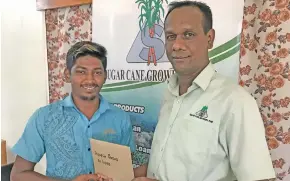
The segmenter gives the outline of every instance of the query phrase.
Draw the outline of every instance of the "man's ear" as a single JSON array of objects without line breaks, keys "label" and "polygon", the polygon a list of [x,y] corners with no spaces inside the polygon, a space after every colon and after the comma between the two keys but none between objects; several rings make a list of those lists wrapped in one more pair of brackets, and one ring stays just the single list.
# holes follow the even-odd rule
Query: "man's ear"
[{"label": "man's ear", "polygon": [[70,78],[70,71],[66,68],[65,67],[64,74],[64,81],[67,83],[71,83]]},{"label": "man's ear", "polygon": [[105,83],[107,79],[107,71],[105,71],[104,82]]},{"label": "man's ear", "polygon": [[208,49],[212,49],[213,47],[214,42],[215,38],[215,31],[216,30],[212,29],[210,30],[209,30],[207,34],[208,42]]}]

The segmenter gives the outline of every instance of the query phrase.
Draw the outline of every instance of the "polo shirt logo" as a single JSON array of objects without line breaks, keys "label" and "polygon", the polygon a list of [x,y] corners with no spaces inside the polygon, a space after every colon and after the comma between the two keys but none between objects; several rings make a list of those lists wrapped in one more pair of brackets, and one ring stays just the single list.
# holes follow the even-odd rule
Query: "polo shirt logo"
[{"label": "polo shirt logo", "polygon": [[207,109],[208,111],[208,106],[203,106],[202,109],[194,114],[191,114],[189,115],[203,120],[208,122],[213,123],[213,121],[206,118],[208,118]]},{"label": "polo shirt logo", "polygon": [[106,129],[105,131],[104,129],[104,133],[103,131],[104,135],[109,135],[109,134],[113,135],[116,134],[115,130],[111,129]]}]

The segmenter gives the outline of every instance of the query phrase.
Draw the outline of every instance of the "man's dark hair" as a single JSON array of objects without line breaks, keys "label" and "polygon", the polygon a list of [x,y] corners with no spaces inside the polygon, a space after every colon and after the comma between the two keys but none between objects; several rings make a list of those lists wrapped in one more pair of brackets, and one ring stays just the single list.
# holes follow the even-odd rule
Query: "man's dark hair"
[{"label": "man's dark hair", "polygon": [[103,66],[105,71],[106,71],[107,65],[107,51],[105,47],[99,44],[93,42],[87,41],[80,41],[82,42],[78,42],[75,44],[68,50],[66,58],[66,64],[67,68],[71,73],[71,70],[75,63],[78,58],[89,55],[90,56],[98,58],[101,62]]},{"label": "man's dark hair", "polygon": [[202,2],[186,0],[184,1],[175,1],[170,3],[169,6],[167,14],[165,18],[165,22],[170,13],[175,9],[183,7],[196,7],[200,9],[200,10],[203,14],[203,27],[204,33],[206,33],[211,29],[212,29],[213,24],[212,13],[211,8],[206,4]]}]

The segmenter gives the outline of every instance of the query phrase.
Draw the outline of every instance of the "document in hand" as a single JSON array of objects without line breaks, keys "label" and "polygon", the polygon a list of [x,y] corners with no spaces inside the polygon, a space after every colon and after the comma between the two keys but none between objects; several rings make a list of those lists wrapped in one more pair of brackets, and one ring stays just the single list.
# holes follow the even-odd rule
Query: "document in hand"
[{"label": "document in hand", "polygon": [[94,163],[95,173],[101,173],[113,179],[113,181],[131,181],[134,177],[132,161],[130,148],[126,146],[111,143],[97,140],[93,139],[90,140],[92,154],[93,156]]}]

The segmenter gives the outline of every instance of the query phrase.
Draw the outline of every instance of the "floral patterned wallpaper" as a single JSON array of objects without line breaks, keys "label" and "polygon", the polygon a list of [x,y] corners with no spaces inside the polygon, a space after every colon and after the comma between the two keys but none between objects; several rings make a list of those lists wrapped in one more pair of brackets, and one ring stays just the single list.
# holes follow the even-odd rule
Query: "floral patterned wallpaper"
[{"label": "floral patterned wallpaper", "polygon": [[240,85],[249,91],[257,100],[264,123],[266,131],[266,138],[276,173],[276,180],[290,181],[290,92],[290,30],[290,4],[289,0],[245,0],[243,26],[241,38],[240,65]]},{"label": "floral patterned wallpaper", "polygon": [[[240,65],[240,85],[249,91],[256,99],[259,106],[266,130],[266,137],[269,149],[272,157],[273,165],[277,174],[276,180],[290,181],[290,82],[290,4],[289,0],[245,0],[243,26],[241,38]],[[63,98],[70,92],[70,86],[66,82],[63,75],[66,53],[72,44],[78,41],[85,40],[91,40],[92,26],[91,27],[92,10],[91,5],[82,5],[73,7],[50,10],[46,10],[47,45],[49,76],[49,89],[50,103]]]}]

